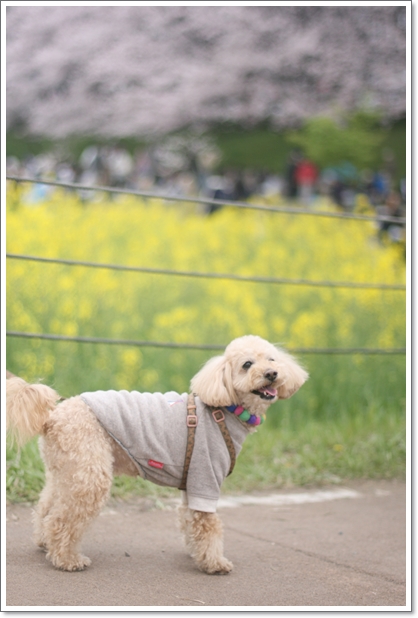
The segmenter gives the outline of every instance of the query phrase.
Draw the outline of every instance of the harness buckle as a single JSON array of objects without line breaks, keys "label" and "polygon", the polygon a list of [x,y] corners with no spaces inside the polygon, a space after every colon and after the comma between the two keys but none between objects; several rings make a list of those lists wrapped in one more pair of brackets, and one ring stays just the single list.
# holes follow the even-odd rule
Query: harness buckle
[{"label": "harness buckle", "polygon": [[199,418],[195,415],[187,415],[186,420],[187,427],[197,427],[198,419]]},{"label": "harness buckle", "polygon": [[[220,409],[212,411],[212,415],[216,423],[219,423],[225,420],[225,416],[223,411]],[[219,415],[220,413],[220,416],[216,416]]]}]

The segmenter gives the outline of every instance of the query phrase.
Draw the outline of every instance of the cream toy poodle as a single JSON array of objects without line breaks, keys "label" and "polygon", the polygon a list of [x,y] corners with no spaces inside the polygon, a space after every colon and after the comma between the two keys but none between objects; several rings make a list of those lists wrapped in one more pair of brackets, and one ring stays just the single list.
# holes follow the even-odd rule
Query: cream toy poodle
[{"label": "cream toy poodle", "polygon": [[216,508],[222,482],[231,471],[245,438],[263,422],[267,409],[274,401],[291,397],[307,379],[308,374],[290,355],[257,336],[249,335],[233,340],[226,348],[224,354],[209,360],[191,381],[191,395],[172,392],[155,394],[123,391],[106,391],[88,392],[64,400],[50,387],[40,384],[31,385],[16,376],[7,380],[7,414],[8,428],[19,445],[36,435],[40,435],[40,448],[45,465],[46,483],[34,513],[35,542],[43,549],[55,567],[69,571],[82,570],[92,562],[79,552],[78,545],[88,525],[99,512],[109,497],[113,474],[138,475],[155,483],[182,489],[182,503],[179,509],[180,525],[189,552],[198,568],[209,574],[230,572],[233,564],[223,556],[223,529]]}]

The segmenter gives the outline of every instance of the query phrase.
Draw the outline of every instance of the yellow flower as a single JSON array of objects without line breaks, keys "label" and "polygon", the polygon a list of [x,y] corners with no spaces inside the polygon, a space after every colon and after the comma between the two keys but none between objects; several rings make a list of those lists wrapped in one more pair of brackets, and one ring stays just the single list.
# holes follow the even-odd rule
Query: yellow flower
[{"label": "yellow flower", "polygon": [[[246,282],[236,280],[196,278],[49,264],[7,259],[7,328],[13,330],[87,336],[195,343],[226,343],[232,338],[248,333],[257,334],[289,347],[403,347],[405,343],[405,292]],[[7,193],[7,252],[151,268],[318,281],[405,283],[405,266],[396,249],[374,242],[376,231],[373,225],[360,221],[223,208],[212,217],[203,216],[200,209],[179,203],[171,207],[156,199],[146,201],[129,196],[82,204],[77,193],[52,192],[48,200],[34,208],[22,203],[23,190],[11,183]],[[97,368],[116,373],[121,384],[124,379],[136,384],[138,367],[151,353],[132,348],[115,354],[115,347],[86,348],[95,357]],[[158,375],[140,371],[148,389],[158,385]],[[178,374],[182,360],[178,360],[171,373]],[[21,344],[11,338],[9,344],[13,350]],[[332,206],[325,200],[321,207],[331,210]],[[26,342],[27,351],[36,343]],[[78,353],[75,345],[68,353]]]}]

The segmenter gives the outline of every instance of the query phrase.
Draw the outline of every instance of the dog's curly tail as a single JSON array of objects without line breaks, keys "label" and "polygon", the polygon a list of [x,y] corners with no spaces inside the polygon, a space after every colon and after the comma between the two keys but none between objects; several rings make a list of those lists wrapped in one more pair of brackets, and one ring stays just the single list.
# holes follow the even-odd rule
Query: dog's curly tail
[{"label": "dog's curly tail", "polygon": [[42,427],[48,418],[51,410],[55,408],[56,403],[61,397],[51,388],[42,384],[29,384],[19,377],[12,377],[6,380],[6,409],[7,429],[16,445],[21,446],[32,437],[41,433]]}]

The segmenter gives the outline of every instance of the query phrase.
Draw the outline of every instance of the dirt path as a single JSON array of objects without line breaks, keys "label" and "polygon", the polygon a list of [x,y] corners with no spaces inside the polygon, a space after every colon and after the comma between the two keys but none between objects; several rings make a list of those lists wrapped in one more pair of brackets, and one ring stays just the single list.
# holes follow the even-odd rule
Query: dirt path
[{"label": "dirt path", "polygon": [[[225,554],[236,566],[229,576],[208,576],[196,570],[184,549],[175,521],[174,503],[166,501],[163,508],[153,508],[149,500],[138,500],[129,504],[111,502],[92,526],[83,543],[83,550],[92,560],[92,566],[83,572],[68,573],[55,570],[31,541],[31,508],[16,504],[7,507],[7,589],[5,610],[50,607],[69,609],[171,608],[196,606],[205,609],[272,607],[326,607],[389,607],[393,610],[407,607],[406,564],[405,484],[401,482],[368,481],[345,484],[345,493],[337,487],[315,490],[280,491],[274,500],[262,500],[263,504],[225,505],[218,510],[225,524]],[[267,494],[259,494],[251,499],[265,498]]]}]

